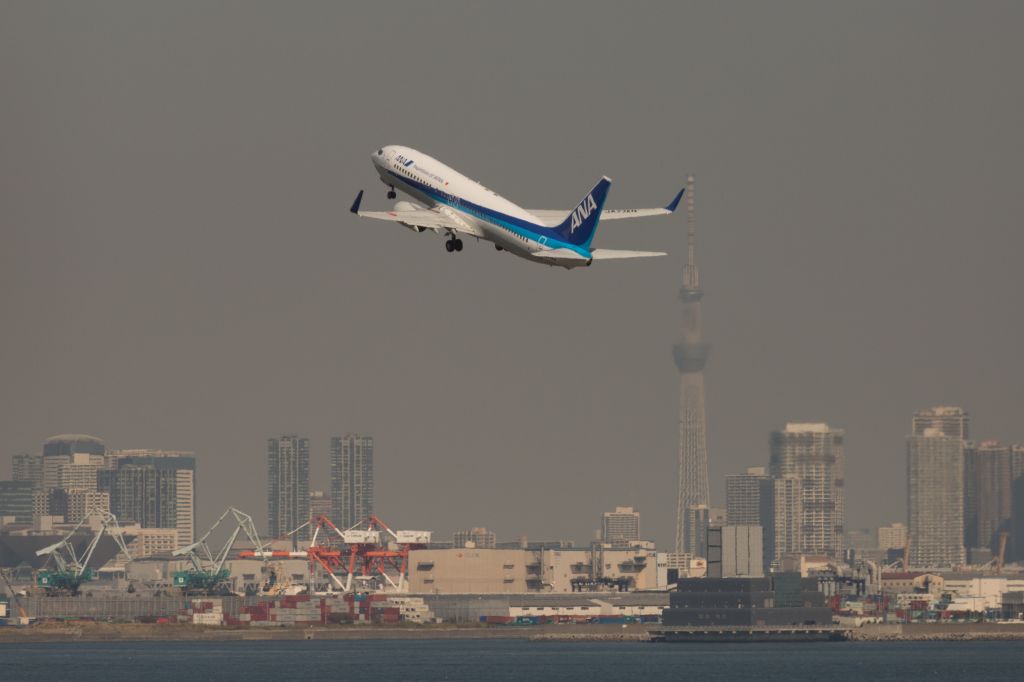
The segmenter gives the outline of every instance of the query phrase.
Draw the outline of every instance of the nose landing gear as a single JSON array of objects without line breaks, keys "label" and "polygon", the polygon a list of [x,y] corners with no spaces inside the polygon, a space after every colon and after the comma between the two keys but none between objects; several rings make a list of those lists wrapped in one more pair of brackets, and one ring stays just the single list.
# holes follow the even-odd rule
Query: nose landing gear
[{"label": "nose landing gear", "polygon": [[393,186],[390,186],[388,191],[387,194],[387,198],[390,199],[394,199],[398,196]]}]

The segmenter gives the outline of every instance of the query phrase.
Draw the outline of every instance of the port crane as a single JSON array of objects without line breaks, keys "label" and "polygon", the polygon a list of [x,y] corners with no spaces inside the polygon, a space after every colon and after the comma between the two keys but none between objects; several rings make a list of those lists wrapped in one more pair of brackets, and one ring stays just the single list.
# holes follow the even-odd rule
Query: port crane
[{"label": "port crane", "polygon": [[368,582],[379,579],[394,592],[403,592],[407,589],[408,559],[410,550],[425,547],[431,540],[431,531],[393,530],[375,515],[346,530],[341,530],[327,517],[321,516],[298,527],[289,534],[294,534],[308,525],[313,528],[311,541],[307,550],[271,550],[243,551],[239,553],[240,558],[284,559],[306,559],[309,563],[311,581],[317,567],[322,568],[330,580],[330,587],[337,592],[348,593],[356,589],[355,581]]},{"label": "port crane", "polygon": [[[173,576],[173,584],[187,594],[200,594],[209,595],[222,593],[227,590],[227,586],[230,576],[230,570],[225,567],[225,563],[234,544],[240,533],[244,533],[259,553],[263,553],[263,545],[259,538],[251,516],[233,507],[229,507],[221,516],[196,542],[173,551],[172,556],[186,556],[192,565],[189,569],[175,572]],[[211,535],[229,515],[233,518],[236,524],[222,548],[214,554],[207,541]]]},{"label": "port crane", "polygon": [[[94,571],[88,565],[104,533],[114,539],[120,550],[130,561],[132,557],[124,540],[122,531],[114,514],[109,512],[93,509],[60,541],[37,551],[36,556],[48,556],[55,566],[54,570],[40,570],[37,575],[37,585],[46,590],[47,594],[57,594],[68,593],[78,595],[82,584],[95,578]],[[80,556],[76,550],[73,539],[78,531],[95,518],[99,523],[92,538]]]},{"label": "port crane", "polygon": [[19,625],[27,625],[30,621],[28,614],[22,604],[18,594],[11,584],[6,571],[0,567],[0,575],[3,579],[11,596],[13,602],[18,611],[18,618],[15,622]]}]

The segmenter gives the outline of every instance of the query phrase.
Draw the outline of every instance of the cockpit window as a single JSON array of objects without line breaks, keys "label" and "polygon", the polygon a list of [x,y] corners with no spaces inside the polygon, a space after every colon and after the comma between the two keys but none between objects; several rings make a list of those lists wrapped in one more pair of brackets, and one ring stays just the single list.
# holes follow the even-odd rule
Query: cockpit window
[{"label": "cockpit window", "polygon": [[381,147],[379,150],[378,148],[377,154],[378,156],[382,156],[383,154],[383,150]]}]

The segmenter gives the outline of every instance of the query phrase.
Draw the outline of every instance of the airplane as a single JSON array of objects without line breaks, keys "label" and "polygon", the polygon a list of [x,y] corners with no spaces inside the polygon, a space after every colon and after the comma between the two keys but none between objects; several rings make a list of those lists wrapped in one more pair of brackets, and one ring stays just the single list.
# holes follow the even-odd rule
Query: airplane
[{"label": "airplane", "polygon": [[676,209],[686,188],[679,191],[671,202],[663,208],[603,210],[612,180],[604,176],[572,210],[546,210],[524,209],[441,162],[412,148],[394,145],[380,148],[370,156],[383,184],[388,186],[387,199],[396,199],[398,189],[420,203],[399,200],[391,211],[362,211],[361,207],[364,191],[360,190],[350,210],[358,216],[400,223],[416,232],[428,230],[449,235],[444,245],[449,254],[463,250],[462,236],[470,236],[492,242],[498,251],[505,251],[527,260],[568,269],[591,265],[593,261],[667,255],[663,252],[615,250],[590,248],[600,218],[610,220],[672,214]]}]

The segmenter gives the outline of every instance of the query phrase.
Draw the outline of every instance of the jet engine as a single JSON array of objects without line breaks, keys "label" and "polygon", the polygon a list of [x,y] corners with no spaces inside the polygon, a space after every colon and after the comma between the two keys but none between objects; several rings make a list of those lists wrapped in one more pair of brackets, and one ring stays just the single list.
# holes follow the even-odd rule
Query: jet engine
[{"label": "jet engine", "polygon": [[[415,204],[407,201],[399,201],[394,205],[393,210],[399,213],[420,210],[423,208]],[[419,233],[424,231],[424,227],[404,222],[401,223],[415,232]]]}]

